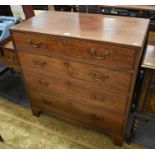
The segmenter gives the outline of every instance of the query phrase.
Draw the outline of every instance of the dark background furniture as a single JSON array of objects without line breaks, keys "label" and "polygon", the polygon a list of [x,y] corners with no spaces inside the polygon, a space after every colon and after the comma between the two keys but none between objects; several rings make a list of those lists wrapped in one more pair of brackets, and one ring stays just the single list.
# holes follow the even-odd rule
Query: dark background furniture
[{"label": "dark background furniture", "polygon": [[149,18],[151,20],[149,28],[150,31],[155,31],[155,7],[154,5],[150,6],[144,5],[143,6],[137,5],[129,5],[131,6],[123,5],[118,5],[112,6],[114,5],[99,5],[98,8],[98,12],[102,14],[108,15],[123,16],[135,17],[142,18]]},{"label": "dark background furniture", "polygon": [[12,11],[11,13],[11,9],[9,5],[0,5],[0,16],[5,16],[3,15],[8,16],[13,16]]},{"label": "dark background furniture", "polygon": [[12,70],[12,72],[17,71],[15,72],[20,73],[20,68],[17,56],[17,54],[14,48],[12,41],[10,41],[7,43],[2,47],[3,55],[2,61],[6,64],[8,65],[6,66],[10,67],[8,68]]},{"label": "dark background furniture", "polygon": [[72,12],[70,11],[77,12],[77,6],[75,5],[54,5],[55,12],[56,11],[65,11]]},{"label": "dark background furniture", "polygon": [[[11,41],[10,42],[11,38],[12,37],[9,37],[4,40],[0,42],[0,75],[1,75],[7,71],[9,69],[11,69],[14,73],[14,69],[19,72],[18,61],[16,57],[16,52],[15,54],[14,48]],[[9,5],[2,5],[4,6],[0,6],[0,16],[13,16],[11,9]],[[34,16],[34,12],[32,6],[30,5],[23,5],[23,10],[25,14],[26,19],[28,19]]]},{"label": "dark background furniture", "polygon": [[135,107],[136,108],[134,112],[134,118],[133,125],[131,129],[131,134],[129,139],[130,143],[135,137],[137,129],[139,126],[139,122],[142,121],[146,122],[147,123],[149,121],[155,121],[155,31],[154,33],[153,31],[149,33],[148,42],[146,49],[145,55],[144,55],[141,67],[143,71],[143,76],[141,84],[142,84],[139,91],[137,103]]},{"label": "dark background furniture", "polygon": [[48,5],[32,5],[32,8],[35,10],[48,10]]},{"label": "dark background furniture", "polygon": [[99,13],[98,6],[96,5],[79,5],[78,7],[78,11],[84,13],[93,13],[98,14]]}]

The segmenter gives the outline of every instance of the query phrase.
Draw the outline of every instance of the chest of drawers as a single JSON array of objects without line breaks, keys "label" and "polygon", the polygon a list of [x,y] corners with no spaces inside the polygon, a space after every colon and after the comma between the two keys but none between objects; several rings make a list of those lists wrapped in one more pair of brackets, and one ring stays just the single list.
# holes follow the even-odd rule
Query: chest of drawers
[{"label": "chest of drawers", "polygon": [[[23,77],[29,98],[31,102],[32,111],[37,117],[40,111],[50,112],[54,115],[62,119],[75,124],[103,131],[111,136],[116,144],[121,145],[124,138],[124,134],[127,122],[131,104],[135,81],[138,68],[145,42],[149,23],[148,19],[140,19],[132,18],[107,16],[88,14],[53,12],[45,12],[12,28],[12,33],[22,72]],[[130,26],[130,31],[126,28]]]}]

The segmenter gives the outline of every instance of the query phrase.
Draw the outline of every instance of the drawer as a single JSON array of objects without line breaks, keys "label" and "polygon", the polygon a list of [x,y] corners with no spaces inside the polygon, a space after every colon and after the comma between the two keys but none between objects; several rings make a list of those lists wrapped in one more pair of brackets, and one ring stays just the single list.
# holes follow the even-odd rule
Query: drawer
[{"label": "drawer", "polygon": [[52,94],[69,97],[75,99],[75,100],[80,102],[85,105],[90,105],[90,104],[95,108],[103,108],[110,111],[124,115],[126,111],[126,109],[127,101],[128,97],[124,95],[120,95],[106,90],[102,88],[96,87],[93,84],[87,83],[83,81],[71,78],[62,77],[55,75],[50,76],[47,74],[43,74],[42,72],[38,72],[34,70],[33,71],[23,70],[26,84],[28,87],[36,90],[41,91],[50,95]]},{"label": "drawer", "polygon": [[65,76],[70,77],[81,80],[90,82],[99,87],[106,87],[106,88],[111,90],[125,92],[129,92],[131,86],[132,74],[125,72],[112,69],[108,69],[88,64],[81,63],[64,59],[58,59],[50,57],[37,55],[35,54],[30,54],[23,52],[19,52],[18,54],[21,61],[21,65],[23,69],[31,69],[31,68],[39,71],[43,71],[50,74],[57,74],[61,76]]},{"label": "drawer", "polygon": [[15,70],[20,72],[19,62],[18,61],[16,52],[12,50],[8,49],[3,49],[4,51],[4,57],[5,61],[10,68],[14,68]]},{"label": "drawer", "polygon": [[31,90],[28,91],[32,106],[32,108],[34,107],[43,111],[45,110],[46,111],[55,113],[60,115],[61,116],[65,111],[66,115],[64,116],[68,115],[71,119],[79,121],[84,124],[88,124],[88,126],[96,128],[100,128],[105,130],[112,131],[117,133],[121,133],[123,122],[123,117],[108,112],[101,109],[95,110],[91,105],[87,106],[86,105],[82,105],[79,103],[70,99],[51,95],[49,95],[39,92],[29,89]]},{"label": "drawer", "polygon": [[43,55],[69,58],[71,59],[89,63],[101,66],[105,66],[117,68],[130,69],[134,69],[135,65],[136,52],[133,49],[116,46],[109,44],[98,42],[94,42],[72,38],[66,37],[59,37],[44,35],[38,34],[32,33],[34,34],[23,33],[17,32],[13,32],[13,34],[16,44],[17,50],[21,49],[27,52],[34,52],[38,54],[43,54]]}]

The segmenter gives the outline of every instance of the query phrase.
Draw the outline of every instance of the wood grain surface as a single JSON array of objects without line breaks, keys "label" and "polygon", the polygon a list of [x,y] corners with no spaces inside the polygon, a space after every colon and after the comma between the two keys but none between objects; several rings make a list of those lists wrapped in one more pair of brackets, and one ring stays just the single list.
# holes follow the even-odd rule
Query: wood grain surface
[{"label": "wood grain surface", "polygon": [[106,16],[98,14],[75,13],[63,12],[59,12],[49,11],[40,14],[20,24],[19,24],[12,28],[12,30],[20,31],[33,32],[40,33],[49,34],[68,37],[74,37],[84,39],[94,40],[107,42],[112,43],[113,43],[135,47],[141,47],[143,44],[147,29],[149,25],[149,20],[147,19],[132,18],[115,16]]}]

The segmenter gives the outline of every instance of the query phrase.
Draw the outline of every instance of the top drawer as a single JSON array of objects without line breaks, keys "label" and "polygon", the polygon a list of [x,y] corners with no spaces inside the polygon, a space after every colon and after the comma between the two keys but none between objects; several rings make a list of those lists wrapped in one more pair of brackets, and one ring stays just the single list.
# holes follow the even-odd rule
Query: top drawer
[{"label": "top drawer", "polygon": [[132,49],[130,49],[122,47],[115,46],[108,44],[96,42],[85,41],[78,39],[66,37],[61,37],[51,36],[43,34],[33,34],[17,32],[13,32],[13,36],[16,44],[16,48],[19,49],[25,50],[28,52],[34,52],[45,55],[52,56],[56,56],[69,58],[73,60],[76,60],[85,62],[101,66],[106,66],[118,68],[129,69],[134,69],[135,64],[136,52]]}]

